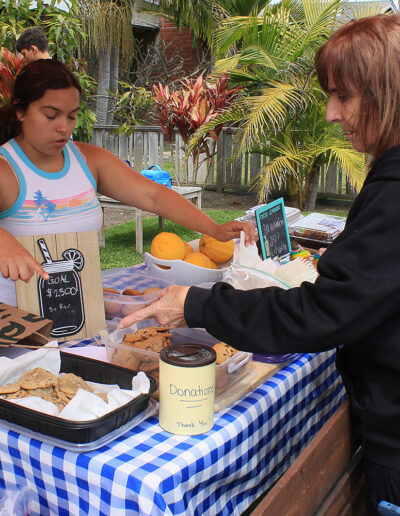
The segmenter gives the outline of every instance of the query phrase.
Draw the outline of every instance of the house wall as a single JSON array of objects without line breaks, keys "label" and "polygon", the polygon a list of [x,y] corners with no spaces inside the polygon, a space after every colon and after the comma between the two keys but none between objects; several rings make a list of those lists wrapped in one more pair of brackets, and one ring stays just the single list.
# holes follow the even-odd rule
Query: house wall
[{"label": "house wall", "polygon": [[165,44],[166,48],[165,52],[169,59],[174,53],[182,58],[184,63],[183,67],[186,73],[189,74],[194,71],[202,60],[203,51],[200,42],[198,48],[193,48],[193,42],[192,33],[189,28],[183,27],[180,31],[174,23],[164,18],[160,17],[159,22],[160,31],[159,32],[160,43]]}]

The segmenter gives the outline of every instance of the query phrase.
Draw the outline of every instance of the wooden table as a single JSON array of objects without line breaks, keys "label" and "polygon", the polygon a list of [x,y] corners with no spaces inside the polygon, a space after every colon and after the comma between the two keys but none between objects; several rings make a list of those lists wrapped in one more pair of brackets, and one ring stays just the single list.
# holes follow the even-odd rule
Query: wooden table
[{"label": "wooden table", "polygon": [[[99,237],[99,244],[101,247],[105,247],[104,227],[104,207],[115,209],[132,210],[135,210],[136,226],[136,253],[143,254],[143,210],[122,203],[118,201],[103,195],[98,195],[99,202],[103,210],[103,225]],[[201,205],[202,187],[198,186],[188,187],[190,186],[173,186],[172,189],[186,198],[193,201],[196,206],[201,210]],[[164,219],[159,215],[159,230],[164,227]]]}]

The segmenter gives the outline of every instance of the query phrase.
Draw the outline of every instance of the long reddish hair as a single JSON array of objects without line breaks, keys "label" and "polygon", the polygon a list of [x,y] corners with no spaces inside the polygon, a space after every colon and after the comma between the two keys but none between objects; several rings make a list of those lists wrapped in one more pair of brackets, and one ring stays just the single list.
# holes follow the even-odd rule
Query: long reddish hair
[{"label": "long reddish hair", "polygon": [[[349,22],[338,29],[320,49],[317,53],[315,62],[319,82],[325,91],[329,92],[329,77],[333,80],[337,92],[341,95],[347,95],[351,86],[361,94],[361,107],[357,125],[358,134],[363,135],[365,147],[375,159],[392,146],[400,143],[400,15],[386,15],[382,14]],[[367,142],[368,129],[373,129],[374,141],[371,149],[371,142]]]}]

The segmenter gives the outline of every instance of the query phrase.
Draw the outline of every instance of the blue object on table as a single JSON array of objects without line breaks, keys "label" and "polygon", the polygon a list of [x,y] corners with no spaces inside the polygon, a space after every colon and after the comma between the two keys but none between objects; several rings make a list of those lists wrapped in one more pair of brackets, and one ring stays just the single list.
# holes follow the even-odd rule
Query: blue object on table
[{"label": "blue object on table", "polygon": [[378,505],[378,512],[384,516],[387,516],[400,515],[400,507],[398,506],[385,501],[381,501]]},{"label": "blue object on table", "polygon": [[158,183],[168,187],[172,189],[171,175],[166,171],[162,170],[160,166],[156,165],[153,165],[148,168],[142,171],[141,174],[150,179]]},{"label": "blue object on table", "polygon": [[302,355],[300,354],[302,353],[280,354],[258,354],[254,353],[253,356],[253,360],[257,362],[272,363],[282,363],[291,361],[295,360]]}]

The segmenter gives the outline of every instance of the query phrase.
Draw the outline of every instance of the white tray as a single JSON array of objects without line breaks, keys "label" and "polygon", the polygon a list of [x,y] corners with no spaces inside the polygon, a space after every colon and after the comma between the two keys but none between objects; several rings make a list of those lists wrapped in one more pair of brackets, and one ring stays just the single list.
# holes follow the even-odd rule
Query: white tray
[{"label": "white tray", "polygon": [[[144,253],[143,258],[146,266],[150,271],[158,276],[167,280],[172,281],[176,284],[190,286],[197,285],[201,283],[214,283],[222,280],[223,275],[225,271],[230,264],[231,260],[223,264],[220,264],[218,269],[210,269],[191,264],[182,260],[165,260],[157,258],[148,253]],[[189,242],[196,253],[199,249],[199,239]],[[167,266],[170,269],[163,269],[157,265]]]}]

